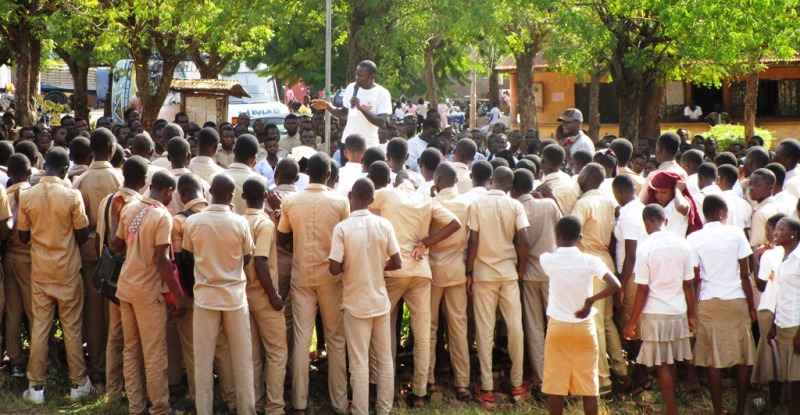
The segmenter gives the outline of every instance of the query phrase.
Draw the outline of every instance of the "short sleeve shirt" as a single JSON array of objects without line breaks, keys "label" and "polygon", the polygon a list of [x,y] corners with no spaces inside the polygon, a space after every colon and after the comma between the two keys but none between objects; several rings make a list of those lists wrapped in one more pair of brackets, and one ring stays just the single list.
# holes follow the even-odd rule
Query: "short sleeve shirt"
[{"label": "short sleeve shirt", "polygon": [[575,204],[581,195],[578,185],[572,178],[565,173],[559,171],[557,172],[551,173],[543,177],[542,184],[548,184],[551,186],[557,202],[561,210],[562,214],[567,214],[572,211]]},{"label": "short sleeve shirt", "polygon": [[546,312],[547,316],[563,322],[582,322],[591,318],[598,312],[594,307],[588,317],[582,319],[575,317],[574,313],[583,308],[586,298],[593,295],[593,278],[602,279],[605,275],[611,273],[602,260],[592,255],[580,252],[577,247],[563,247],[558,249],[553,253],[543,254],[540,260],[544,271],[549,277],[549,289],[548,304]]},{"label": "short sleeve shirt", "polygon": [[775,316],[775,323],[777,327],[784,328],[795,327],[800,325],[800,252],[796,249],[781,262],[777,270],[775,278],[780,288],[778,291],[777,298]]},{"label": "short sleeve shirt", "polygon": [[131,202],[138,201],[142,199],[141,195],[135,190],[123,187],[116,192],[108,196],[101,201],[98,207],[96,232],[98,240],[98,255],[102,254],[103,247],[105,244],[109,244],[114,235],[109,235],[106,239],[106,233],[109,232],[107,221],[111,214],[111,208],[109,205],[108,219],[106,215],[106,208],[112,197],[121,197],[123,201],[122,209]]},{"label": "short sleeve shirt", "polygon": [[207,156],[197,156],[192,158],[187,168],[204,180],[209,181],[212,176],[221,172],[225,169],[217,164],[215,160]]},{"label": "short sleeve shirt", "polygon": [[[462,225],[458,231],[449,237],[430,248],[430,264],[433,281],[433,285],[443,287],[466,283],[465,268],[465,253],[467,246],[468,227],[463,225],[467,223],[469,206],[469,201],[459,194],[454,186],[440,191],[434,199],[437,203],[454,215]],[[431,225],[430,234],[437,232],[448,224],[436,223]]]},{"label": "short sleeve shirt", "polygon": [[766,224],[768,219],[779,212],[778,206],[774,201],[774,197],[771,196],[756,205],[753,212],[751,223],[749,243],[751,247],[756,247],[762,245],[767,242],[766,235]]},{"label": "short sleeve shirt", "polygon": [[400,251],[392,225],[385,219],[372,214],[367,210],[359,210],[352,213],[349,218],[338,224],[334,228],[329,259],[341,263],[343,267],[343,307],[346,312],[357,318],[370,318],[386,314],[392,309],[386,288],[384,277],[384,270],[387,259]]},{"label": "short sleeve shirt", "polygon": [[693,249],[693,261],[695,266],[699,266],[701,280],[699,300],[704,300],[714,298],[725,300],[745,298],[745,294],[741,284],[739,264],[739,260],[748,257],[752,252],[742,230],[734,226],[722,224],[718,222],[710,222],[702,229],[687,236],[687,240]]},{"label": "short sleeve shirt", "polygon": [[245,212],[244,216],[248,223],[252,234],[254,245],[253,258],[245,269],[247,280],[246,289],[249,309],[252,311],[262,310],[271,306],[269,299],[256,273],[254,262],[256,258],[263,257],[267,259],[270,276],[273,286],[277,291],[278,285],[278,268],[275,225],[269,217],[261,210],[248,208]]},{"label": "short sleeve shirt", "polygon": [[634,240],[638,242],[643,241],[647,236],[642,215],[645,206],[638,199],[634,199],[624,206],[620,207],[619,214],[614,230],[614,236],[616,240],[616,269],[618,273],[622,273],[622,267],[627,254],[625,250],[625,244],[626,240]]},{"label": "short sleeve shirt", "polygon": [[778,285],[775,274],[783,261],[784,251],[782,247],[777,246],[763,253],[759,262],[759,268],[757,277],[761,280],[766,282],[766,287],[761,296],[757,309],[770,311],[774,313],[777,305]]},{"label": "short sleeve shirt", "polygon": [[[134,304],[148,304],[158,301],[163,294],[169,291],[161,276],[158,267],[156,253],[156,247],[171,244],[172,218],[165,206],[155,200],[145,197],[124,207],[120,214],[120,223],[115,236],[126,241],[126,259],[120,272],[117,290],[117,297],[122,301]],[[143,213],[140,223],[136,232],[131,232],[131,227],[137,217]]]},{"label": "short sleeve shirt", "polygon": [[683,282],[694,279],[694,272],[691,247],[685,240],[667,231],[659,231],[650,235],[637,247],[636,260],[634,270],[634,283],[642,285],[647,285],[649,290],[643,312],[649,314],[656,314],[674,315],[686,313],[687,308],[683,287]]},{"label": "short sleeve shirt", "polygon": [[511,198],[499,190],[490,190],[486,195],[477,198],[470,204],[468,225],[471,231],[479,232],[478,248],[473,270],[473,277],[475,281],[512,281],[518,279],[517,270],[517,258],[515,246],[513,241],[517,232],[530,226],[524,208],[520,202]]},{"label": "short sleeve shirt", "polygon": [[99,257],[95,247],[95,232],[97,225],[100,202],[110,194],[114,193],[122,186],[123,180],[121,173],[116,169],[107,161],[94,161],[86,171],[75,179],[73,184],[73,188],[81,192],[87,214],[89,221],[89,238],[81,248],[81,254],[83,259],[89,261],[96,261]]},{"label": "short sleeve shirt", "polygon": [[599,190],[595,189],[585,192],[575,204],[571,213],[580,219],[583,225],[582,237],[577,246],[582,252],[590,254],[602,259],[609,269],[614,269],[614,263],[608,249],[614,228],[615,207]]},{"label": "short sleeve shirt", "polygon": [[7,195],[12,215],[13,224],[11,234],[7,243],[7,250],[4,258],[12,258],[16,261],[31,263],[31,248],[30,243],[24,244],[20,241],[17,226],[17,220],[19,212],[19,201],[21,193],[31,188],[31,185],[27,182],[22,182],[13,184],[7,188]]},{"label": "short sleeve shirt", "polygon": [[[187,217],[185,214],[179,212],[173,215],[173,222],[172,239],[174,250],[174,252],[182,252],[183,234]],[[191,211],[195,213],[198,213],[204,210],[208,205],[207,199],[199,198],[189,201],[184,207],[182,212]]]},{"label": "short sleeve shirt", "polygon": [[518,198],[524,209],[530,225],[527,233],[529,248],[526,271],[525,281],[538,281],[543,282],[548,280],[547,275],[542,268],[540,262],[541,255],[554,252],[556,248],[555,235],[555,227],[562,215],[556,203],[550,199],[535,199],[529,194],[524,194]]},{"label": "short sleeve shirt", "polygon": [[379,127],[371,123],[361,111],[355,108],[350,109],[350,99],[354,96],[359,98],[361,105],[374,115],[392,114],[392,107],[391,96],[388,90],[376,83],[371,89],[360,88],[356,93],[354,90],[355,83],[352,83],[347,86],[343,96],[343,101],[345,108],[348,108],[347,123],[341,137],[347,137],[353,134],[361,134],[366,140],[367,148],[375,147],[379,145],[378,131]]},{"label": "short sleeve shirt", "polygon": [[17,223],[18,231],[31,231],[32,280],[41,283],[72,283],[78,278],[81,265],[79,248],[73,231],[87,228],[89,224],[80,192],[69,187],[62,179],[52,176],[44,176],[37,185],[21,193]]},{"label": "short sleeve shirt", "polygon": [[246,277],[244,271],[244,257],[252,254],[254,246],[248,222],[245,218],[232,212],[229,206],[212,204],[204,211],[186,219],[183,243],[183,250],[194,253],[195,263],[195,281],[194,291],[195,305],[212,310],[236,310],[246,305]]},{"label": "short sleeve shirt", "polygon": [[242,188],[245,181],[252,177],[259,177],[251,168],[244,164],[240,163],[231,163],[224,173],[229,175],[234,180],[235,186],[235,191],[232,203],[235,208],[235,212],[241,215],[243,214],[247,208],[246,202],[242,197]]}]

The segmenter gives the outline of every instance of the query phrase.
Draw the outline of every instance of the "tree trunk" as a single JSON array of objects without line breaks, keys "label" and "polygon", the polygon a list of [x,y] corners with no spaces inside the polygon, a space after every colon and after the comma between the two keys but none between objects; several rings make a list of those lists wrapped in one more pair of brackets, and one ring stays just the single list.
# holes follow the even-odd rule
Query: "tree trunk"
[{"label": "tree trunk", "polygon": [[105,98],[105,101],[103,111],[103,117],[112,117],[111,107],[112,108],[111,102],[113,97],[112,91],[113,83],[113,77],[114,69],[113,67],[109,69],[108,80],[108,86]]},{"label": "tree trunk", "polygon": [[[497,71],[491,68],[491,73],[489,78],[488,97],[486,97],[490,103],[493,102],[499,102],[499,75]],[[479,91],[479,93],[483,94],[483,91]]]},{"label": "tree trunk", "polygon": [[134,65],[136,72],[136,77],[135,81],[138,92],[138,97],[142,103],[141,122],[145,130],[150,130],[153,124],[157,119],[159,113],[169,91],[170,85],[174,76],[174,71],[181,59],[173,57],[167,59],[163,59],[162,71],[163,71],[155,91],[153,91],[149,77],[149,51],[146,50],[134,55]]},{"label": "tree trunk", "polygon": [[84,65],[74,62],[67,62],[73,81],[74,88],[72,98],[72,105],[76,117],[80,117],[89,120],[90,110],[88,102],[88,77],[89,69],[88,65]]},{"label": "tree trunk", "polygon": [[427,96],[430,108],[437,108],[438,104],[437,92],[438,88],[435,74],[434,59],[435,51],[439,43],[439,38],[432,37],[427,40],[424,52],[424,63],[425,67],[424,76],[427,89]]},{"label": "tree trunk", "polygon": [[36,124],[37,112],[37,105],[36,98],[39,93],[39,84],[40,62],[42,50],[42,43],[40,38],[34,34],[29,25],[25,21],[15,32],[16,36],[9,42],[14,45],[12,50],[16,52],[17,76],[15,99],[15,116],[19,126],[31,126]]},{"label": "tree trunk", "polygon": [[661,112],[665,91],[665,87],[663,79],[659,77],[645,82],[644,81],[641,94],[639,134],[639,137],[646,137],[652,140],[657,139],[661,133],[661,121],[662,117]]},{"label": "tree trunk", "polygon": [[758,84],[759,82],[758,77],[758,73],[751,73],[746,76],[746,83],[745,106],[744,116],[745,138],[745,143],[755,134],[755,126],[757,106]]},{"label": "tree trunk", "polygon": [[590,75],[589,104],[588,125],[589,123],[588,135],[593,141],[597,142],[599,139],[600,130],[601,126],[600,121],[600,113],[599,108],[600,98],[600,78],[603,71],[597,70],[592,70]]},{"label": "tree trunk", "polygon": [[[535,44],[526,44],[523,50],[516,56],[517,78],[517,90],[513,92],[517,97],[520,119],[520,131],[525,131],[538,128],[538,123],[536,113],[536,106],[534,93],[534,59],[538,49]],[[510,120],[513,126],[517,120]]]}]

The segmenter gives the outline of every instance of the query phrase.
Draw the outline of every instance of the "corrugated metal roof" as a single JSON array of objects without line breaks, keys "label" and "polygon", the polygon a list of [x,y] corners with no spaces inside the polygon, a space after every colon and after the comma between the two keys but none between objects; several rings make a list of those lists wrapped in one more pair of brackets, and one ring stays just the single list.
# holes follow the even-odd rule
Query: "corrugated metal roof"
[{"label": "corrugated metal roof", "polygon": [[[499,64],[495,66],[495,70],[502,73],[516,73],[516,63],[515,59],[513,55],[509,55],[502,60]],[[549,67],[548,63],[541,52],[538,52],[534,59],[534,69],[544,69]]]},{"label": "corrugated metal roof", "polygon": [[[40,75],[41,84],[68,90],[74,90],[74,86],[72,77],[66,64],[60,64],[58,67],[44,71]],[[88,90],[92,91],[96,91],[96,68],[90,68],[88,75]]]},{"label": "corrugated metal roof", "polygon": [[224,93],[238,98],[245,97],[251,97],[239,82],[232,80],[202,79],[174,79],[171,84],[170,89],[177,91],[194,91],[203,92]]}]

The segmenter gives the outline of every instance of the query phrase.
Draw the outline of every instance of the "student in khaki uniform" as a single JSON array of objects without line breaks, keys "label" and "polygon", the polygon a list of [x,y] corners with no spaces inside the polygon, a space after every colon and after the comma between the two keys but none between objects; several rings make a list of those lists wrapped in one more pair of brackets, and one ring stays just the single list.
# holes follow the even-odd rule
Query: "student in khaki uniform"
[{"label": "student in khaki uniform", "polygon": [[67,178],[74,181],[78,177],[88,170],[90,165],[93,161],[93,157],[90,140],[84,137],[75,137],[69,144],[69,152],[72,165],[68,172]]},{"label": "student in khaki uniform", "polygon": [[377,398],[375,411],[379,415],[390,414],[394,393],[394,381],[393,360],[389,358],[391,351],[391,334],[389,313],[391,306],[383,276],[385,272],[400,269],[402,262],[392,224],[387,220],[371,214],[368,208],[374,198],[374,188],[370,180],[361,178],[355,182],[349,196],[352,215],[335,227],[329,257],[331,274],[336,275],[342,274],[343,291],[344,325],[351,365],[350,369],[353,394],[352,414],[368,415],[369,354],[372,349],[379,357],[376,361]]},{"label": "student in khaki uniform", "polygon": [[492,368],[492,340],[494,333],[497,308],[500,307],[508,332],[508,348],[512,363],[511,373],[512,395],[517,396],[526,392],[528,385],[523,383],[523,358],[524,352],[519,285],[518,281],[523,279],[526,271],[527,261],[516,261],[517,256],[523,259],[528,251],[527,235],[528,221],[521,203],[505,195],[513,184],[513,173],[508,167],[499,167],[494,172],[488,193],[475,199],[470,206],[468,223],[471,230],[468,245],[466,271],[468,292],[473,296],[478,354],[480,363],[481,385],[476,387],[479,391],[479,398],[484,402],[494,402]]},{"label": "student in khaki uniform", "polygon": [[[431,353],[428,375],[428,389],[432,390],[436,383],[434,373],[436,359],[436,332],[438,328],[440,304],[444,301],[444,309],[447,319],[447,337],[455,381],[456,395],[459,400],[468,400],[471,396],[469,389],[470,360],[467,342],[467,299],[464,254],[467,247],[468,228],[464,226],[455,233],[430,249],[430,264],[432,277],[431,300],[431,335]],[[457,187],[458,179],[457,169],[453,164],[445,162],[437,167],[433,180],[437,195],[434,200],[454,215],[464,225],[468,218],[469,201],[463,196],[459,195]],[[431,235],[437,232],[440,227],[432,226]]]},{"label": "student in khaki uniform", "polygon": [[[246,181],[243,186],[243,194],[248,206],[244,216],[247,220],[252,234],[255,247],[251,263],[246,266],[248,306],[250,310],[250,318],[256,402],[256,407],[259,412],[274,415],[284,415],[284,384],[288,354],[286,340],[285,318],[283,312],[283,301],[277,292],[278,272],[275,225],[264,212],[264,203],[267,193],[267,179],[260,177],[254,177]],[[266,403],[265,400],[265,387],[264,378],[266,378]],[[264,360],[266,354],[266,366]]]},{"label": "student in khaki uniform", "polygon": [[[233,180],[236,187],[234,196],[232,202],[235,208],[235,213],[242,215],[246,209],[246,203],[241,196],[242,192],[242,185],[247,179],[259,175],[252,170],[256,161],[256,157],[259,148],[257,139],[252,134],[243,134],[236,139],[236,143],[233,151],[235,156],[233,162],[227,166],[225,173]],[[212,177],[212,180],[216,175]]]},{"label": "student in khaki uniform", "polygon": [[7,196],[12,215],[12,231],[7,243],[7,251],[3,258],[4,287],[7,313],[5,323],[6,352],[11,366],[11,376],[19,378],[25,377],[25,356],[23,352],[22,337],[23,317],[27,318],[29,322],[33,321],[31,302],[31,250],[30,243],[21,243],[17,229],[17,221],[19,205],[19,194],[32,186],[27,182],[31,174],[31,166],[30,161],[24,154],[14,154],[9,157],[8,164],[8,171],[9,181],[7,189]]},{"label": "student in khaki uniform", "polygon": [[213,175],[224,171],[224,168],[220,166],[216,163],[215,158],[220,141],[220,137],[215,129],[206,127],[202,129],[198,134],[196,142],[197,144],[197,156],[192,158],[187,167],[200,178],[208,182]]},{"label": "student in khaki uniform", "polygon": [[55,313],[57,308],[65,343],[72,385],[71,398],[78,399],[95,391],[86,373],[81,336],[81,316],[83,304],[83,289],[80,275],[80,260],[79,245],[87,241],[88,223],[80,193],[68,187],[64,181],[69,165],[68,157],[64,149],[56,148],[48,152],[46,174],[38,185],[19,194],[19,210],[17,220],[20,241],[24,243],[31,242],[32,267],[31,280],[31,291],[33,320],[31,326],[31,349],[27,372],[30,388],[23,393],[24,398],[35,403],[43,403],[47,352],[47,342]]},{"label": "student in khaki uniform", "polygon": [[304,191],[287,196],[282,203],[278,231],[278,246],[292,246],[295,252],[302,253],[293,257],[291,289],[294,345],[292,351],[292,403],[294,410],[306,410],[308,395],[309,348],[317,311],[321,312],[328,355],[328,389],[334,411],[343,412],[348,409],[344,330],[342,324],[342,284],[330,274],[327,255],[330,251],[331,238],[334,226],[349,216],[349,203],[325,185],[330,173],[330,157],[320,152],[309,159],[309,166],[318,166],[321,159],[327,167],[320,166],[309,171],[310,183]]},{"label": "student in khaki uniform", "polygon": [[[430,247],[444,240],[459,230],[462,226],[457,217],[432,199],[417,192],[412,178],[415,177],[409,170],[399,172],[396,178],[396,187],[383,189],[375,193],[375,199],[369,208],[382,217],[387,219],[394,225],[400,247],[401,257],[405,266],[399,270],[386,273],[386,286],[392,306],[392,328],[396,327],[395,323],[398,315],[397,305],[401,297],[408,306],[411,319],[411,326],[414,333],[414,364],[413,391],[409,397],[415,407],[424,406],[430,359],[431,295],[431,283],[432,277],[427,252]],[[438,228],[437,232],[429,234],[431,227]],[[393,335],[393,353],[396,353],[396,346]],[[372,355],[373,361],[378,356]]]},{"label": "student in khaki uniform", "polygon": [[[193,215],[186,220],[182,245],[184,250],[194,253],[195,263],[194,309],[193,333],[197,410],[200,415],[211,415],[213,411],[213,359],[218,337],[221,333],[235,353],[231,353],[231,362],[235,379],[237,404],[236,409],[239,414],[255,414],[254,389],[250,325],[246,294],[246,279],[244,268],[250,261],[254,246],[248,223],[244,218],[231,211],[230,206],[236,190],[236,182],[225,172],[214,177],[211,185],[212,203],[204,212]],[[229,248],[220,250],[221,245]]]},{"label": "student in khaki uniform", "polygon": [[[171,165],[170,172],[177,181],[182,176],[188,174],[192,174],[191,170],[187,168],[191,155],[189,142],[185,139],[181,137],[173,137],[167,144],[168,157]],[[171,202],[167,207],[172,215],[185,210],[184,205],[176,189]],[[203,195],[207,198],[210,197],[208,193],[210,186],[207,181],[197,176],[196,179],[201,183]]]},{"label": "student in khaki uniform", "polygon": [[[599,187],[605,179],[605,169],[598,163],[588,163],[581,171],[578,182],[583,194],[573,207],[571,214],[581,220],[583,227],[583,235],[577,246],[583,252],[600,258],[609,269],[615,269],[614,262],[609,251],[615,223],[615,208],[612,201],[600,191]],[[627,373],[627,365],[622,353],[621,339],[613,317],[613,298],[607,298],[594,304],[598,311],[595,316],[596,328],[598,332],[599,370],[601,394],[610,392],[612,385],[609,367],[617,377],[623,390],[630,388],[632,383]],[[603,285],[595,279],[596,292],[603,289]]]},{"label": "student in khaki uniform", "polygon": [[[11,231],[12,213],[10,205],[5,188],[4,186],[0,186],[0,240],[7,240]],[[6,301],[4,284],[0,280],[0,319],[1,321],[5,310],[5,305]],[[0,345],[2,342],[2,332],[0,332]],[[0,272],[0,279],[4,280],[2,272]]]},{"label": "student in khaki uniform", "polygon": [[[141,201],[141,195],[137,192],[145,183],[147,175],[148,161],[138,156],[134,156],[125,161],[122,170],[124,180],[122,188],[102,200],[99,204],[97,215],[96,237],[98,244],[98,255],[102,254],[103,245],[110,243],[118,229],[120,213],[124,207],[133,202]],[[123,388],[123,359],[124,341],[120,307],[109,301],[108,306],[108,330],[105,354],[106,360],[105,367],[106,383],[105,392],[110,400],[120,400]],[[106,207],[108,207],[108,218],[106,214]]]},{"label": "student in khaki uniform", "polygon": [[223,125],[220,129],[220,146],[218,147],[214,158],[217,164],[223,168],[227,169],[231,164],[235,163],[235,143],[237,139],[233,125]]},{"label": "student in khaki uniform", "polygon": [[[166,338],[167,312],[164,294],[168,292],[174,296],[176,309],[174,314],[179,315],[185,311],[185,299],[179,284],[174,278],[170,252],[172,221],[165,205],[169,203],[175,187],[175,180],[167,172],[158,172],[153,176],[148,196],[130,203],[121,211],[119,225],[111,246],[118,252],[126,252],[126,258],[119,276],[117,294],[119,299],[124,339],[124,379],[131,413],[140,413],[145,410],[147,400],[152,401],[151,414],[170,414],[167,372],[168,367]],[[144,371],[141,365],[144,361]]]},{"label": "student in khaki uniform", "polygon": [[536,190],[546,197],[550,198],[556,201],[563,214],[566,214],[572,211],[574,205],[580,196],[580,189],[573,179],[565,173],[561,171],[563,167],[566,155],[564,149],[558,145],[549,145],[542,150],[541,157],[541,162],[543,174],[542,183]]},{"label": "student in khaki uniform", "polygon": [[514,172],[513,185],[509,195],[522,204],[529,222],[527,265],[525,276],[521,284],[523,309],[522,316],[523,330],[525,334],[525,344],[526,368],[530,370],[533,384],[540,386],[543,380],[545,331],[547,322],[546,311],[548,305],[549,279],[542,269],[540,258],[545,253],[554,252],[556,248],[555,237],[555,226],[562,215],[556,203],[550,199],[536,199],[530,194],[533,190],[533,174],[528,170],[517,168]]},{"label": "student in khaki uniform", "polygon": [[116,138],[107,128],[98,128],[91,133],[90,143],[93,160],[86,171],[74,179],[73,188],[80,190],[89,221],[89,238],[81,247],[83,286],[84,290],[83,331],[84,339],[87,345],[89,375],[95,379],[102,378],[105,372],[106,361],[105,353],[108,328],[106,299],[95,289],[92,281],[99,257],[96,239],[96,231],[100,202],[103,198],[117,191],[123,183],[122,175],[109,162],[116,148]]},{"label": "student in khaki uniform", "polygon": [[466,194],[472,187],[472,183],[471,174],[469,166],[473,162],[478,149],[477,146],[473,140],[468,138],[463,138],[456,142],[453,154],[453,164],[455,167],[457,172],[458,178],[457,186],[459,194]]}]

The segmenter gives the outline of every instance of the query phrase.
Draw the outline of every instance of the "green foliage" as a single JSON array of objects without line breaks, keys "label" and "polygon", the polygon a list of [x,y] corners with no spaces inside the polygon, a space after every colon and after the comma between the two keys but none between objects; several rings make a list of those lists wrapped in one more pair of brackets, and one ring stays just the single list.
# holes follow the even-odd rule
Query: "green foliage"
[{"label": "green foliage", "polygon": [[[731,144],[738,144],[746,147],[745,136],[745,128],[743,125],[729,124],[722,124],[711,127],[708,132],[700,134],[707,138],[714,138],[717,143],[717,147],[719,151],[726,151]],[[763,138],[765,148],[770,149],[773,142],[773,136],[771,131],[759,128],[755,128],[755,134]]]}]

